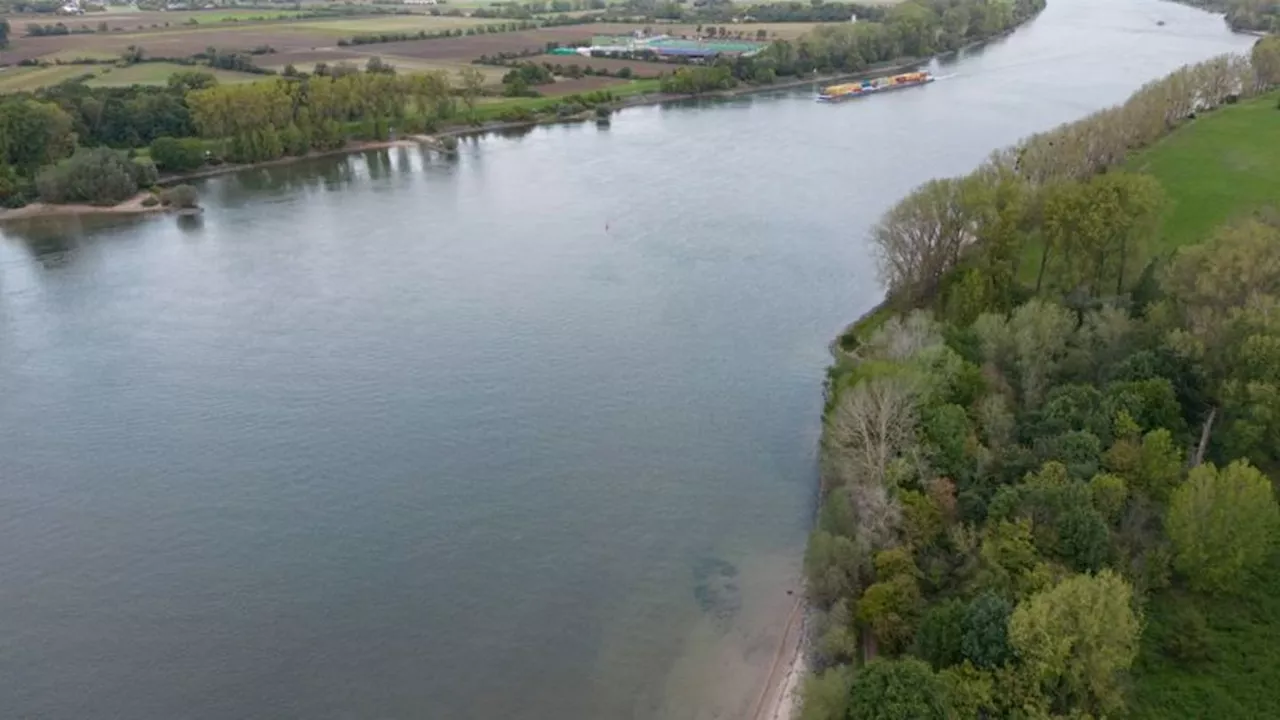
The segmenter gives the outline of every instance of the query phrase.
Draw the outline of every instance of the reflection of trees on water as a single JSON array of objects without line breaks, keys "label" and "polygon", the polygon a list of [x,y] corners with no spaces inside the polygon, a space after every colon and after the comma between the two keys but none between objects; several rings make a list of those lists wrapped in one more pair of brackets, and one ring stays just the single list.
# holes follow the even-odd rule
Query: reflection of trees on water
[{"label": "reflection of trees on water", "polygon": [[69,265],[76,257],[79,249],[89,234],[104,230],[139,223],[139,217],[117,216],[72,216],[37,218],[7,223],[2,231],[6,237],[16,239],[35,261],[45,268],[63,267]]},{"label": "reflection of trees on water", "polygon": [[214,177],[195,183],[204,206],[236,208],[264,200],[281,199],[296,195],[343,191],[369,181],[384,181],[396,178],[407,178],[419,171],[455,165],[459,160],[459,153],[441,153],[426,146],[356,151],[348,154],[305,159],[283,164],[243,169],[227,175]]},{"label": "reflection of trees on water", "polygon": [[203,235],[204,225],[204,213],[181,214],[176,218],[177,226],[182,233],[190,237],[198,237]]},{"label": "reflection of trees on water", "polygon": [[[533,125],[523,125],[519,126],[497,129],[490,131],[495,136],[505,139],[519,140],[531,134],[539,126]],[[480,136],[473,136],[473,141],[478,142]]]}]

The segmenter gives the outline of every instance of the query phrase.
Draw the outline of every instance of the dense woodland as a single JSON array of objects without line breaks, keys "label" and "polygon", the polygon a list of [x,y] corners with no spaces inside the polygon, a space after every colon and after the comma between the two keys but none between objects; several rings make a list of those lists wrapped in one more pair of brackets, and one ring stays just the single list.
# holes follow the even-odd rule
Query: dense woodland
[{"label": "dense woodland", "polygon": [[[1251,57],[1220,57],[1147,85],[1128,102],[1000,152],[967,178],[929,182],[890,211],[872,233],[889,299],[885,307],[851,327],[835,346],[823,438],[823,503],[805,558],[809,595],[819,614],[813,646],[819,668],[804,688],[802,718],[820,720],[1116,717],[1126,713],[1128,671],[1138,655],[1147,604],[1172,592],[1226,596],[1243,591],[1273,552],[1280,516],[1270,478],[1280,471],[1280,214],[1243,218],[1169,257],[1159,251],[1163,191],[1158,180],[1117,170],[1130,153],[1150,145],[1192,117],[1280,86],[1280,38],[1259,42]],[[1189,609],[1161,651],[1183,660],[1197,654],[1205,620]]]}]

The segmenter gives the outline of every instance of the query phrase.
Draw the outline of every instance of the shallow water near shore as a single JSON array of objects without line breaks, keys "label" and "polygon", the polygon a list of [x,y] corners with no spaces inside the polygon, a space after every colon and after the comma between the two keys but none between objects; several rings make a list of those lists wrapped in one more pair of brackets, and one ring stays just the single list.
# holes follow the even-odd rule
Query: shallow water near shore
[{"label": "shallow water near shore", "polygon": [[864,236],[881,212],[922,180],[968,171],[995,148],[1115,102],[1176,66],[1251,45],[1210,14],[1155,0],[1052,0],[1044,15],[1006,39],[939,64],[937,84],[838,105],[820,105],[802,90],[622,111],[609,126],[553,126],[463,142],[455,158],[407,147],[252,170],[199,182],[205,214],[190,218],[71,218],[6,225],[0,245],[0,573],[0,704],[10,716],[97,718],[745,718],[757,700],[791,606],[816,489],[816,455],[827,341],[881,296]]}]

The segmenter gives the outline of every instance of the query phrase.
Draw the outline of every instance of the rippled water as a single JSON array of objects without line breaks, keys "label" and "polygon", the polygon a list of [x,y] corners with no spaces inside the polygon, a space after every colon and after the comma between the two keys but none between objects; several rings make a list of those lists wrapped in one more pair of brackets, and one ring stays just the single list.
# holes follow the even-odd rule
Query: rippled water
[{"label": "rippled water", "polygon": [[1001,42],[943,64],[943,82],[837,107],[815,104],[809,91],[624,111],[608,129],[570,125],[466,143],[456,160],[406,148],[251,171],[204,182],[204,218],[49,223],[4,228],[0,267],[0,715],[45,718],[741,718],[755,701],[791,601],[815,489],[815,456],[826,342],[879,297],[864,238],[868,226],[898,197],[928,177],[966,172],[994,148],[1111,103],[1179,65],[1250,45],[1209,14],[1153,0],[1054,0],[1039,20]]}]

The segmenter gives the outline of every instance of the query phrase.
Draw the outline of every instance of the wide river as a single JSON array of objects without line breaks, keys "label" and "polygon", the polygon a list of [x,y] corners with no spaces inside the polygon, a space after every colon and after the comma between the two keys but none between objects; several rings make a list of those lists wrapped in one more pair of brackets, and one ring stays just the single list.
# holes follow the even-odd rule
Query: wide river
[{"label": "wide river", "polygon": [[243,172],[201,184],[205,216],[7,226],[0,244],[0,716],[84,720],[297,718],[306,720],[744,718],[756,701],[792,602],[816,493],[815,462],[827,341],[880,297],[865,235],[889,205],[925,179],[967,172],[995,148],[1110,104],[1180,65],[1251,45],[1215,16],[1157,0],[1053,0],[1041,17],[1008,38],[935,68],[946,78],[928,87],[836,106],[816,104],[809,90],[621,112],[610,127],[562,126],[464,143],[457,159],[408,148]]}]

